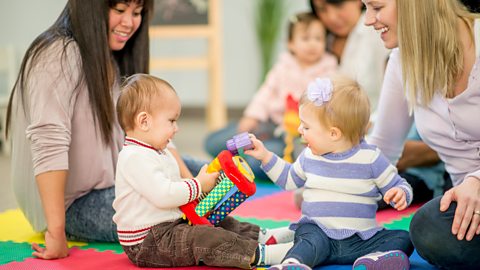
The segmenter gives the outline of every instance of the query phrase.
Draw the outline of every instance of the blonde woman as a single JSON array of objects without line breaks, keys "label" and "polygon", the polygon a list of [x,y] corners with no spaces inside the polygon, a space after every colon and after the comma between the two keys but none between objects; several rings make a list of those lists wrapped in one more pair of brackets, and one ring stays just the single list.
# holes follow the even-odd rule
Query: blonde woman
[{"label": "blonde woman", "polygon": [[478,126],[478,116],[480,112],[480,61],[479,52],[480,22],[477,15],[470,13],[458,0],[363,0],[367,8],[365,24],[374,28],[379,32],[385,47],[393,49],[387,68],[378,109],[378,118],[370,142],[379,146],[393,163],[399,158],[404,140],[414,118],[419,132],[424,141],[437,152],[445,164],[454,186],[441,197],[437,197],[423,206],[414,217],[410,226],[410,233],[414,244],[421,256],[436,266],[447,269],[478,269],[480,262],[480,174],[480,130]]}]

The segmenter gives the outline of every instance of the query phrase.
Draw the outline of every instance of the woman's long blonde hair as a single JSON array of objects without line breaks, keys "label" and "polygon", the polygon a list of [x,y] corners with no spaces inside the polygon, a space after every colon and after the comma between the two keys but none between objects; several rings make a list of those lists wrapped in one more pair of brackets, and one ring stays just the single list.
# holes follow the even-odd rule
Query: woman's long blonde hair
[{"label": "woman's long blonde hair", "polygon": [[[464,54],[463,47],[457,27],[459,18],[463,20],[473,32],[473,19],[479,16],[471,13],[457,0],[397,0],[398,24],[398,39],[402,65],[403,81],[409,101],[410,110],[417,104],[428,105],[436,92],[444,96],[452,97],[456,81],[462,73],[464,64],[463,58]],[[474,42],[474,37],[472,33],[472,42]]]}]

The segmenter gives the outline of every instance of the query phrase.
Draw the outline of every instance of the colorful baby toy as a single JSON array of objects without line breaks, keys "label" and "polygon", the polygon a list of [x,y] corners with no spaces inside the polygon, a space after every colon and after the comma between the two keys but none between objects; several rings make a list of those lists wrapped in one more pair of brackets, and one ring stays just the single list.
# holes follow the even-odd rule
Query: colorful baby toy
[{"label": "colorful baby toy", "polygon": [[253,145],[246,132],[237,135],[227,141],[227,150],[222,151],[208,166],[207,172],[219,172],[220,176],[218,177],[216,186],[207,194],[202,194],[198,199],[180,207],[184,214],[184,218],[188,219],[189,224],[196,225],[203,224],[215,226],[249,197],[255,193],[256,189],[253,172],[242,156],[237,155],[242,155],[244,150],[252,149]]},{"label": "colorful baby toy", "polygon": [[288,162],[293,162],[294,143],[295,139],[299,138],[298,126],[300,125],[300,121],[298,113],[298,101],[295,100],[292,95],[288,94],[286,101],[286,108],[283,120],[283,122],[285,133],[284,141],[285,143],[284,154],[283,159]]}]

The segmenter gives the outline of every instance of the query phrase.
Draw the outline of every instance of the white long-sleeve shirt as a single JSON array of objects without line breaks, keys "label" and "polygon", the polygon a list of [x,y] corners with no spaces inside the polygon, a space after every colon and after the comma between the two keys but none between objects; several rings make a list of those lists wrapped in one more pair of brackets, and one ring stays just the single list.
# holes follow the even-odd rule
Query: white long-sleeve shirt
[{"label": "white long-sleeve shirt", "polygon": [[[369,143],[377,145],[388,158],[395,164],[401,155],[403,144],[414,118],[418,131],[425,143],[438,153],[451,177],[454,186],[460,184],[466,176],[473,175],[480,179],[480,130],[479,126],[480,104],[480,43],[476,41],[477,51],[475,63],[469,75],[467,87],[464,92],[453,98],[446,98],[436,93],[428,107],[418,105],[414,108],[413,115],[409,115],[407,99],[403,86],[400,53],[398,49],[393,50],[387,67],[378,110],[378,117],[372,134],[369,138]],[[480,35],[480,20],[475,21],[475,34],[477,41]]]},{"label": "white long-sleeve shirt", "polygon": [[181,179],[180,171],[175,159],[168,149],[159,152],[148,145],[137,140],[127,137],[125,145],[119,154],[116,173],[115,196],[113,207],[116,212],[112,218],[117,225],[119,240],[122,245],[134,245],[142,242],[151,227],[159,223],[173,221],[182,217],[183,214],[178,207],[198,198],[201,192],[200,183],[194,179]]}]

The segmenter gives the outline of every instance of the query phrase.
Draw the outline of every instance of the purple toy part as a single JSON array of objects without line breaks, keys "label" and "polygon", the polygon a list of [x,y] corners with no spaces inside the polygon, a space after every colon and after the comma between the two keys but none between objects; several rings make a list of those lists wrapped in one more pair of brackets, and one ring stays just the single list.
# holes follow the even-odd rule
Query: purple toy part
[{"label": "purple toy part", "polygon": [[253,149],[253,144],[249,137],[248,132],[244,132],[236,135],[231,139],[226,142],[227,149],[234,155],[238,154],[238,149],[244,148],[242,149],[246,150]]}]

